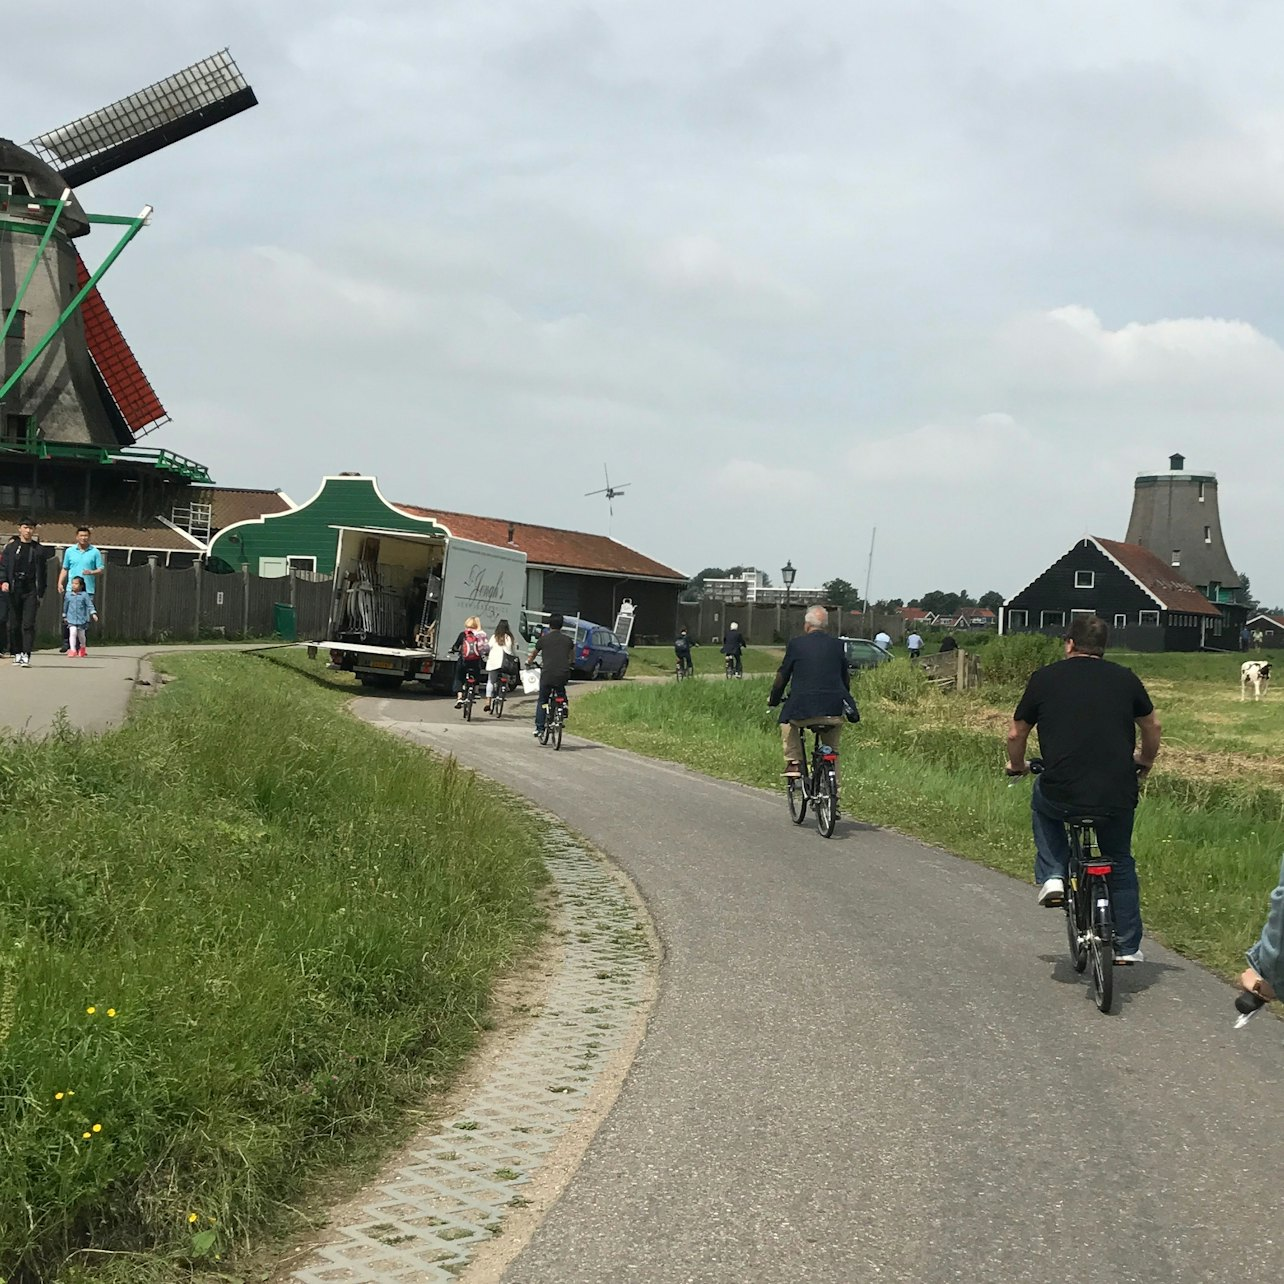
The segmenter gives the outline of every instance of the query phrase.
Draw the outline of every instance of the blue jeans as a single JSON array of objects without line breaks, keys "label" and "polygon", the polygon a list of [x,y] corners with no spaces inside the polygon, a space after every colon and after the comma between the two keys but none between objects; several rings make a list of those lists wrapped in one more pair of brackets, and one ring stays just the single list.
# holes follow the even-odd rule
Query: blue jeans
[{"label": "blue jeans", "polygon": [[[1131,809],[1124,815],[1098,821],[1095,827],[1098,850],[1103,860],[1113,866],[1107,881],[1110,888],[1117,940],[1117,952],[1126,954],[1135,952],[1140,946],[1143,932],[1137,874],[1131,847],[1134,813]],[[1043,798],[1040,781],[1036,779],[1031,796],[1032,828],[1036,852],[1035,865],[1035,882],[1041,885],[1052,877],[1066,878],[1069,855],[1069,840],[1064,818],[1070,811]]]},{"label": "blue jeans", "polygon": [[555,696],[561,696],[564,700],[566,696],[565,683],[548,684],[540,683],[535,721],[535,732],[542,732],[544,728],[549,701]]}]

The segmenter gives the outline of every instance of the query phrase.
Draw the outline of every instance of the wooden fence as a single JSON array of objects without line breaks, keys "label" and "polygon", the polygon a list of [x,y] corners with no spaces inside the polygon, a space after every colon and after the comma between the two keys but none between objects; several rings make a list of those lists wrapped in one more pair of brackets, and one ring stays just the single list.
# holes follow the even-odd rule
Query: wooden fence
[{"label": "wooden fence", "polygon": [[[96,588],[95,606],[100,618],[90,631],[91,641],[136,643],[272,637],[278,634],[278,623],[288,623],[290,611],[278,612],[279,607],[291,608],[297,638],[323,638],[328,624],[332,592],[331,577],[293,570],[281,578],[262,578],[243,570],[218,575],[199,563],[184,569],[161,568],[154,561],[138,566],[109,565]],[[56,567],[51,562],[48,591],[37,613],[37,645],[46,647],[59,636],[61,601],[56,591]]]},{"label": "wooden fence", "polygon": [[932,683],[945,689],[972,689],[980,684],[980,664],[977,656],[960,648],[952,651],[922,656],[918,662]]}]

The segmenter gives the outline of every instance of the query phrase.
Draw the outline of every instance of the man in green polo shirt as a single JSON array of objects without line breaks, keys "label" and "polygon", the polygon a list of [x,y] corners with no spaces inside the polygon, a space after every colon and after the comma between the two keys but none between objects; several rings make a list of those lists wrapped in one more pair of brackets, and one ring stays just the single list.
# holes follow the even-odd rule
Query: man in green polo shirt
[{"label": "man in green polo shirt", "polygon": [[[104,562],[100,551],[90,543],[91,529],[83,524],[77,529],[75,545],[67,548],[64,554],[57,587],[60,598],[64,595],[69,582],[77,576],[83,578],[87,593],[93,598],[98,580],[104,573]],[[67,625],[65,619],[62,623],[62,639],[60,651],[65,653],[68,649]]]}]

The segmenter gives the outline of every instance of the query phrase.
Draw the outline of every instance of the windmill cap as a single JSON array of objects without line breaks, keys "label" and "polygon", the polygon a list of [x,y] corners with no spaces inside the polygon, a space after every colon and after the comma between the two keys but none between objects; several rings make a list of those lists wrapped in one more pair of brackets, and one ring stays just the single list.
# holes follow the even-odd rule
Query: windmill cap
[{"label": "windmill cap", "polygon": [[[59,199],[68,185],[58,172],[34,154],[10,140],[0,138],[0,174],[19,175],[26,180],[33,196],[46,199]],[[74,192],[60,220],[60,227],[70,234],[79,235],[89,230],[89,224],[84,210]]]}]

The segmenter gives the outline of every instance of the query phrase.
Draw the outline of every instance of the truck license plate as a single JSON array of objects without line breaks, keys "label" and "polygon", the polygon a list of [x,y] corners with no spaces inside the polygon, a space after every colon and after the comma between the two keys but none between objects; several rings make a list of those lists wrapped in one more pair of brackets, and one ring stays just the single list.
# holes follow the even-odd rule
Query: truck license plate
[{"label": "truck license plate", "polygon": [[369,662],[369,668],[388,670],[398,668],[397,663],[393,659],[380,657],[374,657]]}]

